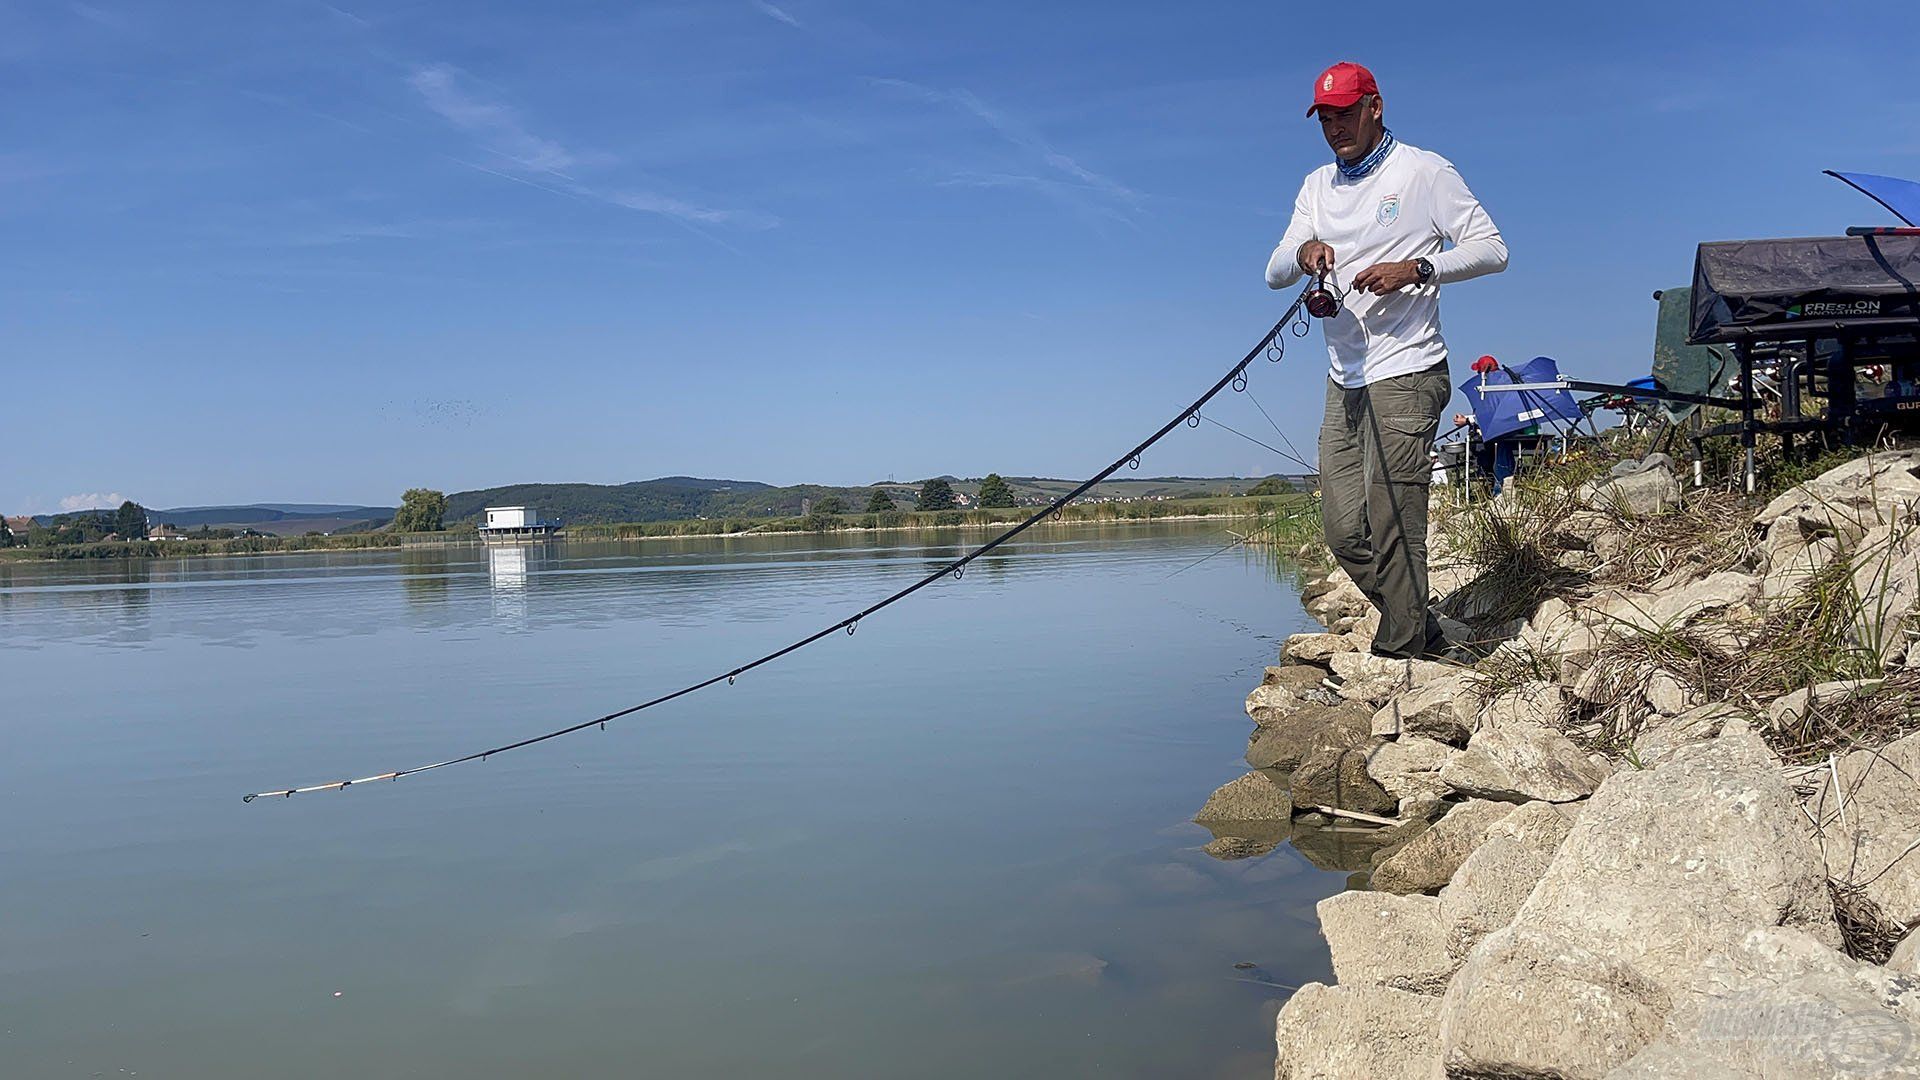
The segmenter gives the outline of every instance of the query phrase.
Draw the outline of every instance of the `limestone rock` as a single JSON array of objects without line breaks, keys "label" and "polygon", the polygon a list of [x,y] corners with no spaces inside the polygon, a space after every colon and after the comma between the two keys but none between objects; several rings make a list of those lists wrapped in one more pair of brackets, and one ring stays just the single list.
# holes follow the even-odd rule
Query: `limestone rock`
[{"label": "limestone rock", "polygon": [[[1657,515],[1681,504],[1682,489],[1669,464],[1654,462],[1637,471],[1625,472],[1616,465],[1616,474],[1582,487],[1580,495],[1587,504],[1597,510],[1622,517],[1643,518]],[[1622,465],[1635,465],[1643,463],[1622,463]]]},{"label": "limestone rock", "polygon": [[1771,533],[1761,555],[1765,570],[1760,590],[1762,598],[1773,599],[1797,596],[1813,576],[1833,562],[1842,552],[1842,542],[1835,536],[1806,536],[1797,527],[1790,532],[1791,540],[1778,539]]},{"label": "limestone rock", "polygon": [[1193,819],[1196,823],[1237,822],[1285,822],[1291,819],[1292,807],[1288,800],[1286,787],[1276,778],[1264,772],[1251,772],[1216,789]]},{"label": "limestone rock", "polygon": [[1564,692],[1554,683],[1536,680],[1524,683],[1497,694],[1486,702],[1482,718],[1489,723],[1523,722],[1546,726],[1555,724],[1561,720],[1567,707]]},{"label": "limestone rock", "polygon": [[1214,836],[1201,850],[1212,857],[1224,861],[1238,860],[1266,855],[1287,840],[1290,830],[1290,822],[1216,822],[1204,825]]},{"label": "limestone rock", "polygon": [[1887,964],[1888,969],[1900,974],[1915,976],[1920,976],[1920,928],[1909,932],[1895,948]]},{"label": "limestone rock", "polygon": [[1377,746],[1367,762],[1367,773],[1397,801],[1423,795],[1436,796],[1444,794],[1449,788],[1439,779],[1439,770],[1458,750],[1434,739],[1417,736],[1409,736]]},{"label": "limestone rock", "polygon": [[1467,690],[1465,676],[1453,675],[1432,680],[1411,690],[1396,694],[1373,714],[1371,732],[1379,736],[1417,736],[1429,738],[1455,746],[1465,746],[1478,710],[1478,700]]},{"label": "limestone rock", "polygon": [[1792,520],[1817,533],[1834,533],[1849,541],[1856,538],[1900,505],[1920,502],[1920,451],[1906,451],[1870,454],[1847,462],[1774,498],[1756,518],[1756,524],[1769,530],[1769,539],[1780,521]]},{"label": "limestone rock", "polygon": [[1290,794],[1294,805],[1302,807],[1321,805],[1378,815],[1392,813],[1397,809],[1398,801],[1367,774],[1367,762],[1377,743],[1370,741],[1358,747],[1321,749],[1305,757],[1292,774]]},{"label": "limestone rock", "polygon": [[1301,664],[1287,664],[1265,668],[1261,686],[1282,686],[1296,694],[1319,687],[1326,675],[1325,670],[1313,665]]},{"label": "limestone rock", "polygon": [[1250,741],[1246,756],[1249,765],[1257,769],[1294,770],[1307,757],[1322,750],[1358,747],[1368,741],[1369,716],[1365,706],[1344,702],[1338,706],[1304,705],[1286,714],[1274,725],[1257,728]]},{"label": "limestone rock", "polygon": [[1625,598],[1607,609],[1606,614],[1617,623],[1619,632],[1651,633],[1682,626],[1692,619],[1708,612],[1745,605],[1759,598],[1760,581],[1753,576],[1733,571],[1724,571],[1679,588],[1652,595],[1650,599]]},{"label": "limestone rock", "polygon": [[1583,804],[1557,804],[1536,801],[1524,804],[1486,828],[1486,840],[1463,861],[1438,896],[1449,956],[1462,959],[1487,935],[1508,925],[1546,870],[1556,850],[1578,818]]},{"label": "limestone rock", "polygon": [[1816,710],[1833,706],[1852,698],[1867,695],[1879,689],[1884,683],[1878,679],[1863,680],[1843,680],[1821,683],[1794,691],[1774,700],[1768,707],[1767,722],[1775,730],[1794,729],[1805,723]]},{"label": "limestone rock", "polygon": [[1448,1069],[1464,1075],[1600,1078],[1658,1038],[1668,1017],[1693,994],[1692,978],[1706,959],[1731,952],[1751,930],[1775,926],[1799,927],[1827,945],[1840,940],[1821,865],[1774,757],[1753,732],[1734,728],[1708,743],[1682,748],[1658,768],[1617,773],[1600,786],[1509,926],[1490,934],[1474,949],[1448,989],[1443,1007],[1442,1037]]},{"label": "limestone rock", "polygon": [[1642,691],[1646,701],[1653,711],[1665,716],[1677,716],[1697,704],[1698,693],[1669,671],[1655,670],[1648,677]]},{"label": "limestone rock", "polygon": [[1440,780],[1453,790],[1470,797],[1518,802],[1537,800],[1565,802],[1586,797],[1604,780],[1607,773],[1564,735],[1517,712],[1503,715],[1490,713],[1463,753],[1451,759],[1440,771]]},{"label": "limestone rock", "polygon": [[1293,995],[1280,1010],[1276,1024],[1276,1080],[1433,1080],[1440,1063],[1435,1027],[1438,1011],[1438,998],[1379,986],[1330,986],[1309,982]]},{"label": "limestone rock", "polygon": [[1333,655],[1329,661],[1333,673],[1343,681],[1338,693],[1347,699],[1378,703],[1397,693],[1440,679],[1459,674],[1460,668],[1430,661],[1381,657],[1370,653],[1354,652]]},{"label": "limestone rock", "polygon": [[1283,645],[1282,657],[1298,664],[1316,664],[1324,666],[1333,655],[1354,651],[1354,644],[1343,635],[1330,633],[1303,633],[1290,636]]},{"label": "limestone rock", "polygon": [[1348,891],[1321,901],[1316,908],[1322,933],[1330,945],[1335,976],[1341,986],[1374,985],[1427,994],[1441,994],[1458,963],[1448,954],[1437,898],[1419,895],[1407,896],[1368,891]]},{"label": "limestone rock", "polygon": [[1798,930],[1765,928],[1753,931],[1730,953],[1707,958],[1669,1022],[1667,1035],[1608,1075],[1608,1080],[1645,1080],[1705,1076],[1772,1077],[1920,1077],[1920,981],[1852,960]]},{"label": "limestone rock", "polygon": [[1852,634],[1854,643],[1876,650],[1884,662],[1895,657],[1906,644],[1905,632],[1920,601],[1920,530],[1903,511],[1896,519],[1877,524],[1860,542],[1853,561],[1852,585],[1859,602]]},{"label": "limestone rock", "polygon": [[1633,740],[1633,757],[1642,768],[1650,768],[1666,760],[1682,748],[1717,737],[1729,722],[1743,723],[1749,718],[1742,709],[1728,702],[1713,702],[1690,709],[1671,717],[1653,717]]},{"label": "limestone rock", "polygon": [[1429,829],[1381,862],[1375,869],[1371,884],[1375,890],[1398,893],[1413,893],[1435,891],[1446,885],[1469,855],[1487,840],[1489,828],[1516,810],[1511,804],[1475,799],[1456,806]]},{"label": "limestone rock", "polygon": [[[1858,750],[1841,757],[1836,765],[1841,785],[1836,793],[1829,777],[1809,809],[1825,824],[1819,842],[1828,872],[1842,883],[1862,883],[1865,896],[1877,904],[1886,919],[1910,926],[1920,922],[1920,850],[1907,850],[1920,835],[1920,755],[1920,733],[1893,742],[1878,751]],[[1839,792],[1845,795],[1845,820],[1839,813]]]},{"label": "limestone rock", "polygon": [[1671,993],[1602,946],[1588,945],[1585,939],[1518,922],[1488,935],[1469,955],[1442,999],[1439,1037],[1447,1075],[1474,1077],[1552,1077],[1556,1080],[1596,1080],[1658,1038],[1672,1006]]}]

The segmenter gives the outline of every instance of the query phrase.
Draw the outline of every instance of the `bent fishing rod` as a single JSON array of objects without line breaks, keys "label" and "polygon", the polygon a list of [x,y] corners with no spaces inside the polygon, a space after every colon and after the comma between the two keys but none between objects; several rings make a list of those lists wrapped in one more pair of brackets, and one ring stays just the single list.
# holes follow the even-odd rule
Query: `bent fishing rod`
[{"label": "bent fishing rod", "polygon": [[1201,424],[1200,410],[1231,385],[1237,393],[1246,391],[1249,366],[1262,355],[1277,363],[1283,358],[1287,333],[1300,338],[1309,331],[1309,316],[1303,308],[1315,286],[1307,286],[1260,341],[1202,395],[1137,446],[1088,479],[991,540],[890,595],[810,635],[725,672],[640,703],[604,715],[513,742],[434,763],[384,772],[364,777],[246,794],[243,801],[335,790],[377,781],[392,781],[456,765],[478,761],[595,727],[605,730],[606,724],[724,682],[731,684],[739,676],[838,633],[853,634],[862,620],[949,576],[960,579],[968,565],[1032,528],[1122,469],[1139,467],[1141,455],[1183,424],[1196,428]]}]

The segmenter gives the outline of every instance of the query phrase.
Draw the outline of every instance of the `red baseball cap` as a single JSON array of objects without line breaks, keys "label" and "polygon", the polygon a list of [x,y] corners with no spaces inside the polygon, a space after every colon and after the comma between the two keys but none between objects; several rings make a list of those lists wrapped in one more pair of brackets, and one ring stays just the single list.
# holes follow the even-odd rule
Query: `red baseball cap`
[{"label": "red baseball cap", "polygon": [[1350,106],[1365,96],[1379,93],[1374,76],[1367,68],[1353,62],[1340,62],[1326,69],[1316,81],[1314,101],[1305,114],[1311,117],[1322,105],[1340,109]]}]

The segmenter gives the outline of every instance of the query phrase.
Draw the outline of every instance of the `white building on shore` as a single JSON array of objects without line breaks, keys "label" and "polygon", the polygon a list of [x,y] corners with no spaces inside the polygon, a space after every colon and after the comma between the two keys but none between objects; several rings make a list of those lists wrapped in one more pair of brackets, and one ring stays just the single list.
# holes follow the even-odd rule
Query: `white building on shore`
[{"label": "white building on shore", "polygon": [[546,538],[558,533],[560,526],[558,522],[541,521],[535,509],[523,506],[485,507],[483,521],[479,529],[482,538],[489,541],[508,541]]}]

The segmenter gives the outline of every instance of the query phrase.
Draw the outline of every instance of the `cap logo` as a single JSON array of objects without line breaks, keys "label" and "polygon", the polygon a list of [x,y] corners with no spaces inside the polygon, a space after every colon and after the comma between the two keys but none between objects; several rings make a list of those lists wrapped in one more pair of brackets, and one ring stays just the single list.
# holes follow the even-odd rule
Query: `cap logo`
[{"label": "cap logo", "polygon": [[1328,72],[1325,76],[1322,85],[1323,91],[1330,91],[1333,89],[1335,80],[1332,72]]}]

